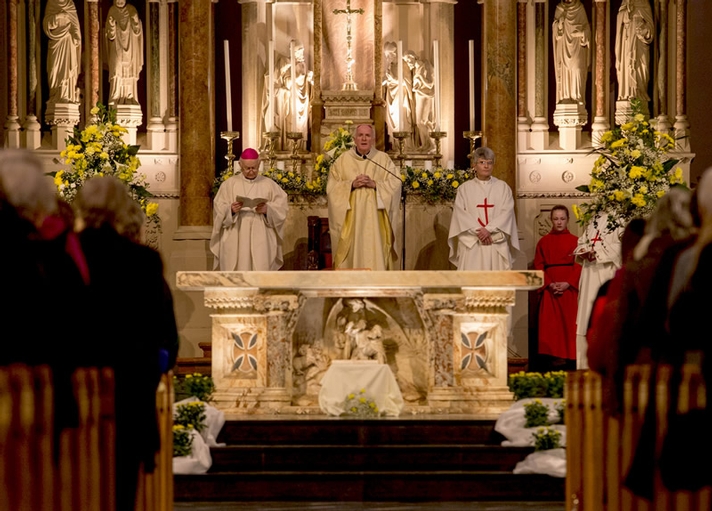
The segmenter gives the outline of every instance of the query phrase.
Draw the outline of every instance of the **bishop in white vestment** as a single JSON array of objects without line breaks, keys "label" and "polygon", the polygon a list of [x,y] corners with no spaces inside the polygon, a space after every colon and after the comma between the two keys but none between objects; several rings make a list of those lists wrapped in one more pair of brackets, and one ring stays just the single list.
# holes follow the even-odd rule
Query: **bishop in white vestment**
[{"label": "bishop in white vestment", "polygon": [[[240,159],[241,174],[228,178],[221,186],[214,200],[213,227],[209,248],[215,257],[213,269],[223,271],[259,271],[278,270],[283,265],[282,232],[288,210],[288,201],[286,192],[274,181],[257,173],[259,166],[259,154],[253,149],[245,149]],[[263,199],[251,205],[246,199]]]}]

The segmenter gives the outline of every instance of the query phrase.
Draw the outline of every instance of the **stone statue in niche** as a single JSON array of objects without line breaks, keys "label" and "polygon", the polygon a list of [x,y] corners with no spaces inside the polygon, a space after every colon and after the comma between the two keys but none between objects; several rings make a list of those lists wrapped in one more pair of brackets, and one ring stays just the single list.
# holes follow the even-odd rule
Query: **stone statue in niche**
[{"label": "stone statue in niche", "polygon": [[[294,70],[292,70],[292,56],[275,55],[275,68],[271,76],[274,81],[274,98],[269,98],[269,88],[270,72],[265,76],[262,109],[265,129],[269,128],[280,133],[280,137],[274,149],[289,150],[287,132],[301,132],[305,140],[309,129],[310,107],[313,82],[313,72],[307,68],[304,45],[300,41],[293,40],[290,44],[290,50],[293,54]],[[273,100],[272,123],[267,119],[270,100]]]},{"label": "stone statue in niche", "polygon": [[104,36],[106,59],[108,63],[110,88],[109,95],[109,105],[138,105],[138,93],[137,82],[144,63],[143,46],[143,27],[136,8],[123,0],[114,0],[114,5],[109,9],[104,28]]},{"label": "stone statue in niche", "polygon": [[406,82],[404,73],[403,88],[401,94],[401,104],[398,103],[398,90],[401,85],[399,82],[399,66],[404,67],[404,62],[398,62],[397,47],[396,42],[389,41],[384,44],[384,76],[382,80],[383,92],[387,107],[386,114],[386,120],[392,144],[394,131],[413,131],[412,123],[413,113],[411,101],[411,90],[405,86],[411,82]]},{"label": "stone statue in niche", "polygon": [[43,29],[49,39],[47,59],[47,65],[49,92],[48,106],[60,103],[79,103],[80,97],[80,92],[76,85],[81,68],[81,55],[82,49],[80,25],[75,5],[72,0],[49,0],[43,20]]},{"label": "stone statue in niche", "polygon": [[623,0],[617,15],[615,47],[617,80],[618,80],[618,100],[627,100],[633,98],[637,98],[645,102],[650,100],[648,93],[650,49],[654,34],[654,23],[652,11],[649,0]]},{"label": "stone statue in niche", "polygon": [[320,341],[313,344],[304,343],[298,346],[297,353],[293,359],[293,387],[296,396],[302,396],[297,404],[305,405],[312,403],[312,399],[304,396],[317,396],[321,385],[321,381],[330,363],[329,358],[324,354]]},{"label": "stone statue in niche", "polygon": [[555,11],[552,32],[553,50],[556,81],[556,103],[577,103],[585,106],[586,82],[591,59],[591,27],[584,6],[580,0],[561,0]]},{"label": "stone statue in niche", "polygon": [[427,152],[434,148],[434,143],[429,133],[435,129],[434,98],[435,86],[433,65],[428,61],[417,57],[414,52],[409,50],[404,53],[403,60],[407,65],[409,70],[407,76],[408,88],[411,92],[411,102],[414,106],[411,122],[413,127],[412,138],[412,148],[417,152]]}]

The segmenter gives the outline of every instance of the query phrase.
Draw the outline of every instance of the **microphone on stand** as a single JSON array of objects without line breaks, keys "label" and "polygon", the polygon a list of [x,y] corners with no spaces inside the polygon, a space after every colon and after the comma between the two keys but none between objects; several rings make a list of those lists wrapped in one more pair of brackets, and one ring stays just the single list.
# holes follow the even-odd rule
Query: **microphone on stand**
[{"label": "microphone on stand", "polygon": [[405,270],[405,265],[406,247],[405,243],[406,225],[406,188],[403,186],[401,177],[395,174],[382,165],[364,155],[358,154],[364,159],[378,166],[392,176],[397,178],[401,183],[401,193],[402,215],[402,231],[401,235],[402,243],[401,252],[402,250],[401,259],[401,270]]}]

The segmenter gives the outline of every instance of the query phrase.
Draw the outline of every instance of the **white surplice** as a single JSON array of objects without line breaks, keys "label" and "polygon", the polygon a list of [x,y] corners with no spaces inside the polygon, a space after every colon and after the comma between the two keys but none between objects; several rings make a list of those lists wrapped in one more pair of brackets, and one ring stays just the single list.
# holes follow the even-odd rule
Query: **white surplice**
[{"label": "white surplice", "polygon": [[[258,271],[277,270],[283,265],[282,232],[288,210],[288,202],[287,195],[282,188],[269,178],[259,175],[253,180],[249,180],[241,174],[228,178],[221,186],[214,200],[213,227],[209,250],[215,255],[214,269],[222,271]],[[248,208],[244,208],[236,214],[232,215],[231,206],[237,196],[266,199],[267,214],[259,214]]]}]

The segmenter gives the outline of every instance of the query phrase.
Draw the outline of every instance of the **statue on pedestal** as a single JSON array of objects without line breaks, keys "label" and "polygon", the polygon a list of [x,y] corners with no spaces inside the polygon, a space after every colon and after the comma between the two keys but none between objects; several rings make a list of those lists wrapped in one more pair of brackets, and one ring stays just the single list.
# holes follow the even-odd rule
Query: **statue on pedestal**
[{"label": "statue on pedestal", "polygon": [[[290,46],[293,56],[279,55],[275,60],[275,69],[266,75],[263,97],[263,115],[265,120],[264,124],[266,128],[272,126],[272,131],[280,132],[280,137],[275,145],[276,149],[288,150],[289,142],[286,136],[287,132],[301,132],[305,140],[309,128],[310,106],[313,81],[313,71],[309,70],[306,63],[303,44],[293,40]],[[274,98],[269,98],[269,82],[271,76],[274,81]],[[270,100],[274,100],[272,109],[273,119],[271,124],[267,118],[270,112],[269,105]],[[294,62],[294,70],[292,70],[292,62]]]},{"label": "statue on pedestal", "polygon": [[78,104],[80,99],[80,92],[77,86],[77,82],[81,67],[81,55],[82,49],[80,25],[75,5],[72,0],[49,0],[43,20],[44,31],[49,39],[47,59],[47,66],[49,90],[48,106],[59,103],[70,104]]},{"label": "statue on pedestal", "polygon": [[123,0],[114,0],[114,5],[109,9],[104,28],[106,58],[108,63],[110,90],[108,103],[112,105],[138,105],[137,82],[144,63],[143,48],[143,27],[136,8]]},{"label": "statue on pedestal", "polygon": [[397,46],[395,42],[389,41],[384,44],[384,76],[382,80],[383,92],[387,107],[386,114],[386,120],[391,141],[393,144],[392,134],[396,131],[413,131],[412,120],[414,114],[411,102],[411,90],[405,86],[411,82],[404,79],[403,88],[401,95],[402,102],[399,106],[398,99],[398,90],[401,85],[399,82],[399,66],[405,65],[402,61],[398,63]]},{"label": "statue on pedestal", "polygon": [[650,54],[650,46],[653,40],[655,26],[649,0],[623,0],[617,16],[616,29],[615,49],[618,86],[618,100],[627,100],[633,98],[637,98],[644,102],[651,100],[647,91],[650,72],[649,68]]},{"label": "statue on pedestal", "polygon": [[418,152],[427,152],[435,147],[429,133],[435,129],[434,100],[435,87],[433,66],[429,61],[418,58],[413,51],[409,50],[402,56],[410,71],[410,75],[407,80],[410,84],[411,96],[411,101],[414,106],[412,141],[413,149]]},{"label": "statue on pedestal", "polygon": [[556,102],[578,103],[585,106],[586,81],[591,59],[591,27],[584,6],[580,0],[561,0],[555,11],[552,32],[553,49],[556,80]]}]

